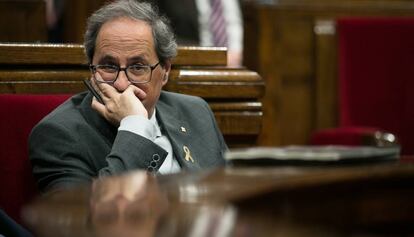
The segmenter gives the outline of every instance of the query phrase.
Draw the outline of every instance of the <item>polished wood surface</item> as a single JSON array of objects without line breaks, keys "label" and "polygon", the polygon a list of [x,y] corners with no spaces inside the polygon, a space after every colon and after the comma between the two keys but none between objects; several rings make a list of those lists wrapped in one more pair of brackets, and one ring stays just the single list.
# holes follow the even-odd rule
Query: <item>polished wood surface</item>
[{"label": "polished wood surface", "polygon": [[28,225],[39,236],[175,236],[368,236],[412,236],[414,232],[414,205],[412,201],[414,197],[414,163],[387,163],[360,166],[314,167],[257,167],[243,168],[237,167],[207,171],[200,173],[186,173],[155,177],[139,172],[96,180],[93,184],[71,190],[60,191],[40,197],[25,208],[23,215]]},{"label": "polished wood surface", "polygon": [[[48,42],[48,29],[46,21],[46,4],[44,0],[0,0],[0,42]],[[106,0],[71,0],[58,3],[63,5],[58,11],[61,14],[57,16],[58,21],[57,40],[63,43],[83,43],[84,36],[87,18],[104,4]]]},{"label": "polished wood surface", "polygon": [[[63,65],[67,66],[71,65],[75,65],[83,67],[87,66],[87,60],[84,54],[84,49],[83,45],[77,44],[53,44],[45,43],[41,44],[37,43],[0,43],[0,48],[1,52],[0,57],[0,64],[11,65],[17,64],[20,65]],[[178,47],[178,56],[173,59],[173,66],[222,66],[226,65],[226,49],[218,47]]]},{"label": "polished wood surface", "polygon": [[[264,93],[264,81],[256,72],[242,68],[230,68],[226,66],[227,61],[225,48],[189,47],[179,47],[178,56],[174,59],[169,81],[164,89],[170,91],[199,96],[205,99],[211,107],[216,117],[219,126],[225,137],[226,141],[230,147],[245,146],[251,146],[256,144],[257,137],[261,130],[262,118],[262,106],[260,99]],[[90,74],[82,45],[72,44],[0,44],[0,93],[33,94],[55,94],[76,93],[85,90],[82,80],[89,78]]]},{"label": "polished wood surface", "polygon": [[414,17],[414,6],[412,1],[374,0],[361,1],[357,0],[279,0],[266,4],[262,4],[257,1],[246,1],[243,8],[245,29],[244,60],[246,66],[250,69],[258,72],[264,79],[266,83],[266,89],[265,96],[262,101],[264,114],[262,131],[259,141],[260,145],[271,145],[275,146],[295,144],[307,144],[312,132],[321,128],[336,127],[338,115],[337,94],[337,58],[336,43],[337,39],[335,22],[337,18],[354,16],[361,17]]},{"label": "polished wood surface", "polygon": [[47,42],[46,12],[46,6],[45,1],[41,0],[0,0],[0,42]]},{"label": "polished wood surface", "polygon": [[61,30],[62,32],[61,39],[63,43],[83,43],[86,26],[87,19],[93,12],[97,10],[109,0],[90,0],[86,1],[82,0],[68,0],[70,1],[65,1],[61,16],[62,20]]}]

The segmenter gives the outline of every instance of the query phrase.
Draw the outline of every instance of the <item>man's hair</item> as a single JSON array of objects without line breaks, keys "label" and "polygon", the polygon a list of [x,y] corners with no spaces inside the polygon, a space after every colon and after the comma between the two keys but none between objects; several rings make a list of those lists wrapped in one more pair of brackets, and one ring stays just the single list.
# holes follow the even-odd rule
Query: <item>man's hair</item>
[{"label": "man's hair", "polygon": [[168,60],[176,56],[177,52],[177,45],[175,36],[169,24],[169,20],[165,17],[160,15],[157,8],[156,8],[149,3],[136,0],[119,0],[112,3],[105,5],[90,16],[87,22],[87,27],[84,40],[85,52],[89,62],[92,63],[93,56],[95,51],[95,47],[97,36],[103,24],[109,21],[117,18],[124,17],[137,20],[141,20],[147,23],[152,28],[155,50],[161,65],[165,65]]}]

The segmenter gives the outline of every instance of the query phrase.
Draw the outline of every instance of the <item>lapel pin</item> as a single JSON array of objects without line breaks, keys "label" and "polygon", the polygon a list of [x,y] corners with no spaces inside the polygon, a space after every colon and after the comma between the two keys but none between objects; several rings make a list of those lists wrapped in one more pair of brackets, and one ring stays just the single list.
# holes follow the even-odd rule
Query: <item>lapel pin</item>
[{"label": "lapel pin", "polygon": [[194,161],[191,155],[189,148],[187,146],[183,146],[183,149],[185,153],[185,160],[188,161],[192,161],[190,162],[194,163]]},{"label": "lapel pin", "polygon": [[181,131],[184,133],[186,133],[186,128],[182,126],[181,127]]}]

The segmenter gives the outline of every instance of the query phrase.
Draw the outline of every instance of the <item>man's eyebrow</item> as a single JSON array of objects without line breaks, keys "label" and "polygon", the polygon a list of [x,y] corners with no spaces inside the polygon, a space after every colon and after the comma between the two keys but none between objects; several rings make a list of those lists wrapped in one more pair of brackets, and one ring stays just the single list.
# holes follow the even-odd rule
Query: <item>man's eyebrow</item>
[{"label": "man's eyebrow", "polygon": [[143,62],[147,63],[149,61],[145,58],[147,57],[139,56],[135,56],[130,58],[129,57],[128,62]]},{"label": "man's eyebrow", "polygon": [[107,54],[108,55],[105,55],[99,59],[99,62],[112,61],[116,60],[116,58],[111,55]]}]

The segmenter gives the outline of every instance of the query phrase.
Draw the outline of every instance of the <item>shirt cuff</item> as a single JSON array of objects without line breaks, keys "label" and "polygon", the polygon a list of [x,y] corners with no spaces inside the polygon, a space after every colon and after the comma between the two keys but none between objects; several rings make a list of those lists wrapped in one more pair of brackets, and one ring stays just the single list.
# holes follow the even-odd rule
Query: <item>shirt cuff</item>
[{"label": "shirt cuff", "polygon": [[119,131],[122,130],[131,132],[144,137],[152,141],[154,141],[156,137],[156,125],[142,115],[131,115],[126,117],[121,120],[120,125],[118,129]]}]

